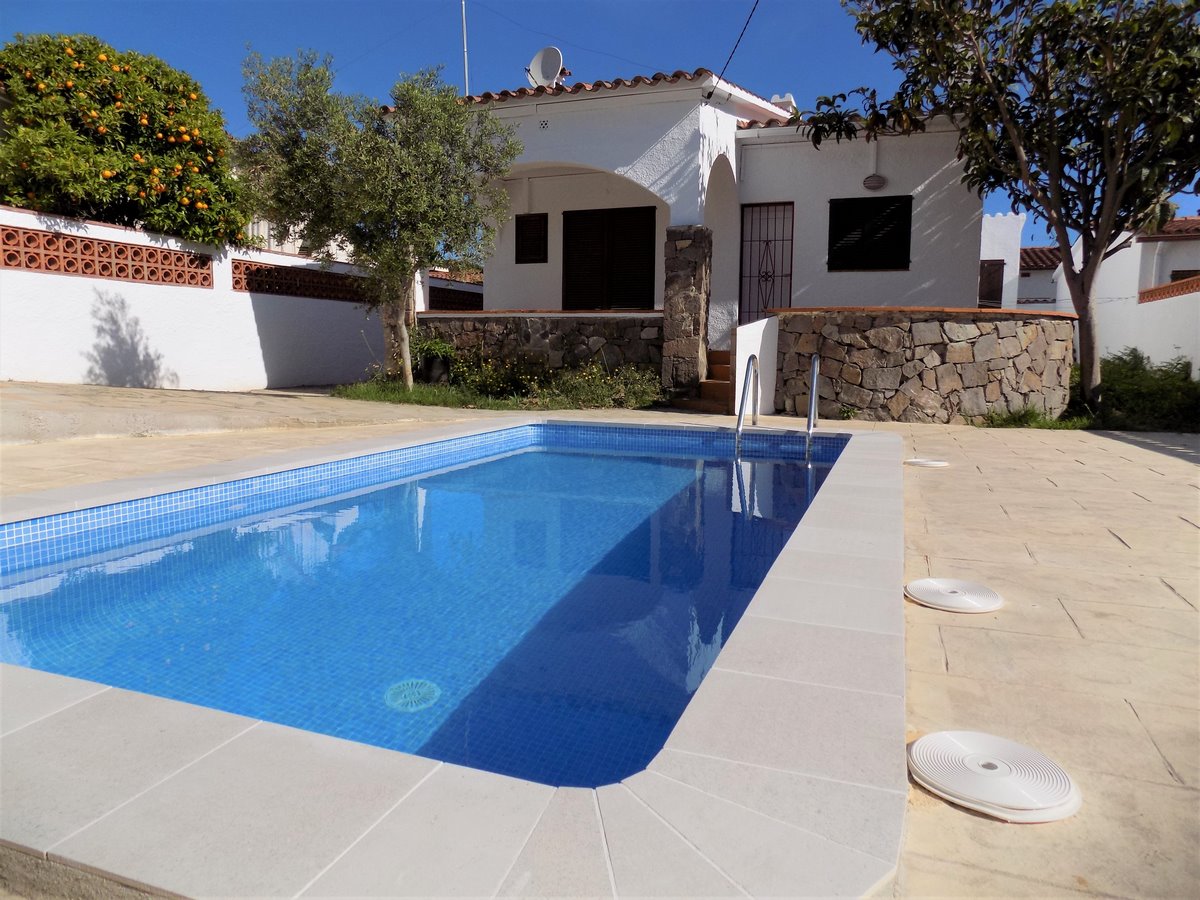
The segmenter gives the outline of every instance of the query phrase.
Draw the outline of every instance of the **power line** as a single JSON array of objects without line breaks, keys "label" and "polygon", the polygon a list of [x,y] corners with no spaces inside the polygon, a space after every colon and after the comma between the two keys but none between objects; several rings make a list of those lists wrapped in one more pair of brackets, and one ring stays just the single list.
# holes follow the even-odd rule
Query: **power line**
[{"label": "power line", "polygon": [[723,78],[726,70],[738,48],[743,37],[758,6],[759,0],[755,0],[754,4],[738,37],[718,77],[719,80]]}]

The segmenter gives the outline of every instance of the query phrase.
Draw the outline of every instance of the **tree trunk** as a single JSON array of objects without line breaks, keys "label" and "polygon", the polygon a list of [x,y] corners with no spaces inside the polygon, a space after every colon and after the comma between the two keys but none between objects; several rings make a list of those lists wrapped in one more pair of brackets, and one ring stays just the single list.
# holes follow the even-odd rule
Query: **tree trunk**
[{"label": "tree trunk", "polygon": [[413,376],[408,325],[411,316],[415,316],[413,278],[411,274],[407,279],[402,281],[398,289],[399,300],[381,304],[379,308],[385,340],[386,372],[391,378],[400,375],[407,390],[411,390],[413,386]]},{"label": "tree trunk", "polygon": [[1064,266],[1064,274],[1074,308],[1078,316],[1080,374],[1080,387],[1084,402],[1092,412],[1099,413],[1102,401],[1102,390],[1098,334],[1090,297],[1090,287],[1083,273],[1072,272],[1069,267]]}]

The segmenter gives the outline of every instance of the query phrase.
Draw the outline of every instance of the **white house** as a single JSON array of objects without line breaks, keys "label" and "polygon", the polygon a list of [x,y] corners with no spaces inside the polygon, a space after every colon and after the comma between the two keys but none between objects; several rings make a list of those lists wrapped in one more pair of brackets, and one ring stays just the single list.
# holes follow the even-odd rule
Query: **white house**
[{"label": "white house", "polygon": [[707,346],[726,349],[737,323],[759,320],[771,307],[908,306],[974,307],[977,302],[981,201],[960,182],[961,164],[955,159],[956,135],[948,125],[934,123],[924,135],[825,144],[818,150],[786,120],[791,111],[702,69],[608,81],[487,93],[472,98],[513,127],[525,147],[505,181],[513,215],[500,227],[495,251],[485,269],[484,310],[661,310],[668,281],[663,258],[671,228],[704,225],[713,234]]},{"label": "white house", "polygon": [[1061,258],[1059,250],[1056,246],[1031,246],[1020,248],[1020,271],[1016,302],[1019,305],[1039,307],[1051,311],[1070,311],[1071,307],[1069,300],[1066,309],[1059,309],[1057,302],[1056,272],[1061,268]]},{"label": "white house", "polygon": [[[1128,347],[1138,348],[1157,364],[1179,356],[1190,358],[1194,373],[1200,373],[1200,215],[1173,219],[1157,235],[1136,235],[1130,245],[1116,253],[1101,265],[1093,285],[1092,296],[1102,356],[1117,353]],[[1058,310],[1067,311],[1072,309],[1068,288],[1059,268],[1054,274],[1055,295]],[[1079,245],[1077,241],[1074,250],[1078,259]]]}]

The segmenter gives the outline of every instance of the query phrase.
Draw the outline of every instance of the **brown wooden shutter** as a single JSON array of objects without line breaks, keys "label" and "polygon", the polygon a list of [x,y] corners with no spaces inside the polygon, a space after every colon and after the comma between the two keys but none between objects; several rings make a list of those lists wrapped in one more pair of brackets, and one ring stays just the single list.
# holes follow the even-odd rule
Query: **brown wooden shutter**
[{"label": "brown wooden shutter", "polygon": [[1005,264],[1003,259],[980,260],[978,288],[978,308],[1002,308],[1003,280]]},{"label": "brown wooden shutter", "polygon": [[575,210],[563,212],[563,289],[562,302],[564,310],[605,309],[606,284],[605,267],[607,256],[604,210]]},{"label": "brown wooden shutter", "polygon": [[594,210],[573,210],[563,212],[563,310],[604,309],[652,309],[654,300],[654,278],[656,254],[656,211],[653,206]]},{"label": "brown wooden shutter", "polygon": [[515,220],[515,264],[547,263],[548,259],[548,213],[516,215]]}]

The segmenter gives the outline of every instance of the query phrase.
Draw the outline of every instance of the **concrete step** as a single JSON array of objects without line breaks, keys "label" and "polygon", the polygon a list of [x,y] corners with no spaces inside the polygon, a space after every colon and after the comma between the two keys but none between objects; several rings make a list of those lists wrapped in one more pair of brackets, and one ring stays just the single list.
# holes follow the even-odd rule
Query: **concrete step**
[{"label": "concrete step", "polygon": [[726,380],[707,379],[700,382],[700,398],[708,400],[719,400],[728,403],[732,395],[732,387],[730,382]]},{"label": "concrete step", "polygon": [[727,381],[731,381],[731,366],[727,363],[714,363],[710,361],[708,367],[708,375],[711,380]]},{"label": "concrete step", "polygon": [[673,401],[672,406],[677,409],[690,411],[725,415],[729,415],[728,403],[724,400],[715,400],[688,398],[681,398]]}]

